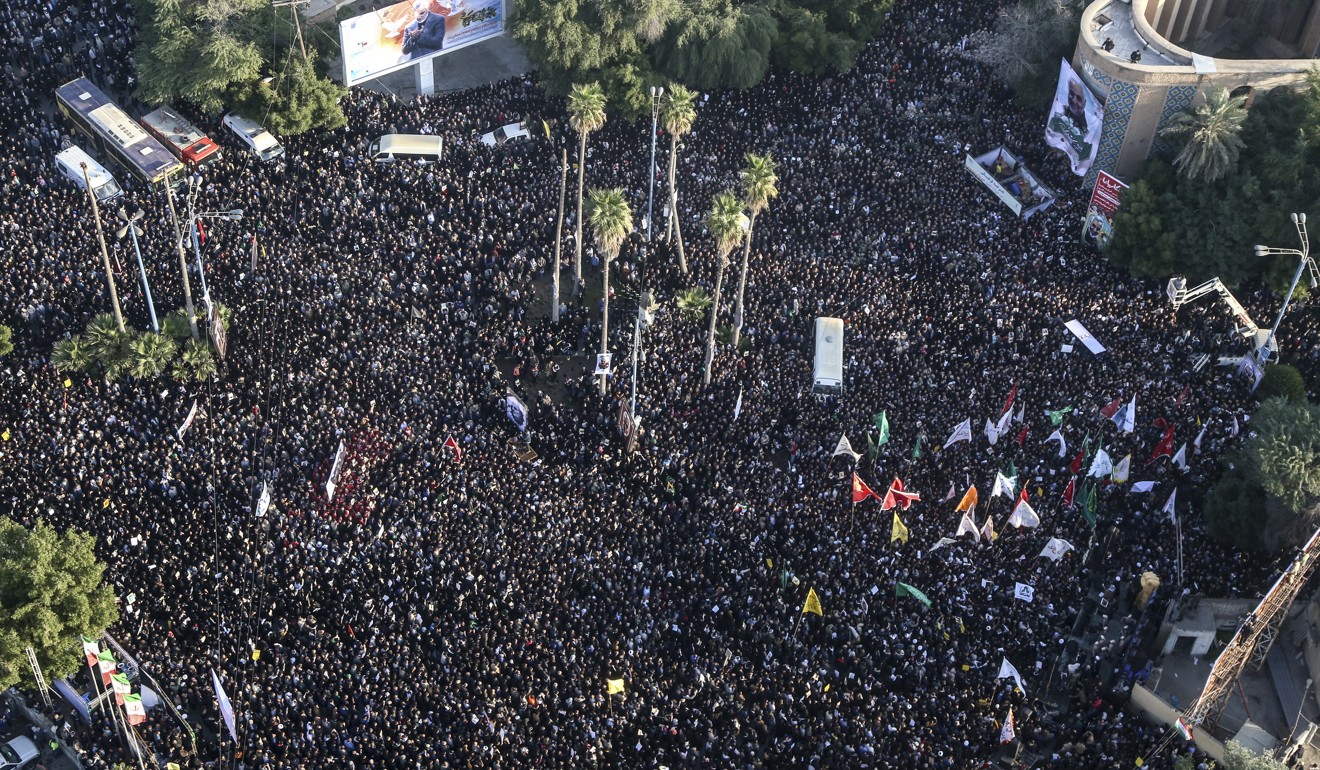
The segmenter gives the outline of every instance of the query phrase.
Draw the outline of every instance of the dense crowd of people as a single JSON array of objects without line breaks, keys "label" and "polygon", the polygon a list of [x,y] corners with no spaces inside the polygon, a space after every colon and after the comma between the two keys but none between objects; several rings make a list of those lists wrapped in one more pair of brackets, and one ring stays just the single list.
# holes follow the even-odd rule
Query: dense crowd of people
[{"label": "dense crowd of people", "polygon": [[[1043,114],[1025,113],[956,43],[991,19],[995,7],[953,0],[903,4],[846,76],[774,75],[749,92],[704,94],[679,156],[679,212],[692,271],[681,274],[672,241],[635,232],[613,269],[615,375],[603,397],[590,374],[600,333],[598,256],[584,244],[586,295],[572,299],[572,235],[563,242],[564,318],[549,321],[561,144],[576,154],[562,101],[545,96],[531,77],[411,102],[357,88],[345,98],[346,129],[287,139],[286,158],[265,166],[216,131],[224,156],[203,168],[199,208],[245,210],[243,223],[214,223],[204,248],[210,293],[233,311],[226,358],[210,382],[107,380],[94,371],[66,380],[49,364],[52,346],[109,305],[85,194],[57,176],[50,157],[76,134],[49,106],[49,90],[81,73],[116,94],[131,86],[132,12],[112,0],[13,1],[0,11],[9,35],[0,156],[1,305],[19,348],[2,361],[0,491],[4,515],[94,532],[123,613],[111,632],[156,677],[198,734],[195,745],[169,708],[153,708],[141,734],[158,758],[188,767],[299,768],[618,767],[975,768],[1019,744],[1059,769],[1169,768],[1184,742],[1151,753],[1164,731],[1125,711],[1115,672],[1141,670],[1148,650],[1137,641],[1174,595],[1254,596],[1274,568],[1207,539],[1198,505],[1250,413],[1248,386],[1230,371],[1196,363],[1243,350],[1221,308],[1208,304],[1172,310],[1160,286],[1118,274],[1081,237],[1085,190],[1040,138]],[[715,284],[715,254],[701,222],[713,193],[735,187],[746,151],[773,155],[780,194],[754,223],[743,347],[719,346],[710,386],[701,386],[705,323],[674,306],[678,290]],[[1062,192],[1054,208],[1020,221],[962,170],[963,157],[1004,144]],[[645,207],[650,146],[644,125],[612,120],[589,140],[587,186],[622,187],[638,217]],[[136,186],[126,204],[146,211],[144,244],[157,308],[182,305],[168,210],[159,191]],[[814,317],[845,319],[846,383],[838,399],[811,396]],[[631,316],[641,289],[656,293],[662,309],[643,335],[637,401],[642,437],[631,453],[618,427],[619,404],[630,397]],[[1095,524],[1062,497],[1099,446],[1155,490],[1100,482]],[[373,164],[364,154],[372,138],[390,132],[443,134],[447,153],[439,165]],[[911,538],[891,543],[892,513],[850,497],[852,472],[882,494],[897,477],[922,500],[898,512]],[[1042,522],[1034,529],[1007,525],[1014,498],[990,496],[995,474],[1012,468]],[[147,315],[127,244],[111,243],[125,312],[140,329]],[[552,137],[486,148],[476,134],[533,115],[552,124]],[[105,768],[126,755],[99,722],[76,739],[88,767]],[[973,484],[998,538],[959,536],[956,504]],[[1129,615],[1123,640],[1091,643],[1082,630],[1103,612]],[[210,670],[222,678],[239,721],[236,742],[221,725]],[[1150,456],[1169,425],[1186,449],[1187,470]],[[1311,333],[1285,351],[1313,381],[1320,341]],[[1099,408],[1136,396],[1136,430],[1125,433]],[[1165,582],[1144,614],[1129,602],[1146,570]],[[1161,506],[1176,487],[1185,565],[1177,568],[1175,528]],[[1063,326],[1078,318],[1108,350],[1093,356]],[[1012,391],[1014,419],[992,446],[980,428],[1001,415]],[[529,406],[525,435],[506,416],[509,391]],[[1052,536],[1076,546],[1058,562],[1038,555]],[[865,447],[883,409],[891,438],[872,452]],[[943,447],[954,426],[970,418],[973,439]],[[332,498],[324,488],[341,441],[345,451]],[[1005,658],[1023,675],[1023,686],[996,677]],[[842,434],[862,453],[856,461],[834,451]],[[809,588],[819,596],[821,616],[802,612]],[[727,276],[719,323],[733,322]],[[200,416],[181,438],[176,433],[195,402]],[[1012,709],[1016,741],[1000,743]],[[1242,298],[1258,314],[1266,297]]]}]

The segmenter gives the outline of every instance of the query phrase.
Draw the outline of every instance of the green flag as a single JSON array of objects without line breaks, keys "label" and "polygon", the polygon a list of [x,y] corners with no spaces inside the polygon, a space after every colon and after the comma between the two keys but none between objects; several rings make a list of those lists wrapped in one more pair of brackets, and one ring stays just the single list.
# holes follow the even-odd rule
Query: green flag
[{"label": "green flag", "polygon": [[906,596],[910,596],[917,599],[929,608],[932,605],[930,599],[920,590],[910,585],[896,581],[896,595],[900,597]]},{"label": "green flag", "polygon": [[878,458],[879,446],[876,442],[872,433],[868,431],[866,436],[867,440],[867,454],[869,459],[874,463]]},{"label": "green flag", "polygon": [[877,446],[882,446],[890,441],[890,430],[886,411],[882,410],[881,412],[874,416],[874,423],[878,433]]},{"label": "green flag", "polygon": [[1059,426],[1067,415],[1072,411],[1073,407],[1069,406],[1058,410],[1053,410],[1047,411],[1050,422],[1053,426]]},{"label": "green flag", "polygon": [[1084,501],[1082,506],[1084,515],[1093,530],[1096,524],[1095,514],[1097,506],[1096,484],[1092,483],[1088,487],[1085,493]]},{"label": "green flag", "polygon": [[923,436],[919,434],[916,440],[911,456],[913,460],[921,458],[922,454],[922,440]]}]

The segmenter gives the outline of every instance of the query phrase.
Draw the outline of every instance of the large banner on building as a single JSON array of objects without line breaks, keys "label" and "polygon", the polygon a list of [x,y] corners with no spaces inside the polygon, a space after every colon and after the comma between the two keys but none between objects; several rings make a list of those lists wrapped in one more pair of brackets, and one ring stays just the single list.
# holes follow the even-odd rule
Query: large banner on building
[{"label": "large banner on building", "polygon": [[1101,249],[1106,248],[1112,238],[1113,230],[1113,218],[1120,204],[1122,191],[1129,186],[1104,171],[1100,171],[1091,197],[1085,222],[1083,236],[1085,240]]},{"label": "large banner on building", "polygon": [[340,22],[340,32],[344,63],[345,84],[351,86],[504,33],[504,0],[405,0],[383,8]]},{"label": "large banner on building", "polygon": [[1045,140],[1048,145],[1062,151],[1069,157],[1072,170],[1077,176],[1084,176],[1094,161],[1103,127],[1104,109],[1095,96],[1085,85],[1066,60],[1062,60],[1059,79],[1053,103],[1047,121]]}]

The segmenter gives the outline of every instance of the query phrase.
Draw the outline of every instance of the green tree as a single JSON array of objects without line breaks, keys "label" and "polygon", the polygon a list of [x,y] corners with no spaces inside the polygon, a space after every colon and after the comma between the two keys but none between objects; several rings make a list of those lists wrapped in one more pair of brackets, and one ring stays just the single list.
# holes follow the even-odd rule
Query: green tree
[{"label": "green tree", "polygon": [[256,80],[233,88],[235,102],[245,113],[265,116],[264,123],[275,135],[292,136],[314,130],[332,130],[343,126],[347,122],[339,103],[348,91],[332,81],[317,75],[311,63],[303,60],[298,56],[291,56],[285,69],[275,76],[269,85]]},{"label": "green tree", "polygon": [[1226,744],[1222,765],[1223,770],[1287,770],[1287,766],[1280,762],[1276,761],[1268,754],[1258,754],[1249,750],[1237,741],[1231,741]]},{"label": "green tree", "polygon": [[144,380],[158,377],[168,370],[178,348],[177,342],[172,338],[163,334],[145,333],[131,340],[129,344],[130,354],[128,372],[136,379]]},{"label": "green tree", "polygon": [[1302,514],[1320,497],[1320,407],[1306,402],[1293,402],[1282,396],[1264,400],[1251,423],[1253,433],[1241,451],[1247,476],[1294,514]]},{"label": "green tree", "polygon": [[770,49],[778,33],[777,23],[769,11],[761,5],[736,5],[730,0],[695,0],[688,5],[689,13],[676,21],[656,47],[656,57],[660,68],[677,80],[702,90],[731,89],[746,89],[759,83],[768,71]]},{"label": "green tree", "polygon": [[712,305],[712,296],[703,288],[698,286],[683,290],[676,295],[675,304],[681,316],[690,321],[698,321],[705,313],[706,309]]},{"label": "green tree", "polygon": [[260,78],[265,61],[258,41],[244,38],[239,32],[244,16],[258,12],[268,3],[264,0],[212,0],[208,2],[186,2],[182,0],[143,0],[134,4],[139,22],[135,58],[139,77],[138,95],[147,102],[154,104],[180,99],[191,101],[210,114],[224,109],[226,92],[232,87],[255,82]]},{"label": "green tree", "polygon": [[740,173],[740,181],[744,202],[749,216],[737,290],[732,338],[732,343],[735,348],[739,345],[744,318],[744,295],[751,244],[756,218],[768,205],[770,200],[778,196],[776,165],[770,154],[759,155],[747,153],[745,157],[746,165]]},{"label": "green tree", "polygon": [[[610,265],[617,256],[625,239],[633,230],[633,215],[621,189],[595,189],[591,191],[586,215],[597,249],[603,259],[603,289],[601,353],[608,353],[609,311],[609,281]],[[600,388],[603,395],[607,389],[607,375],[600,375]]]},{"label": "green tree", "polygon": [[1257,398],[1264,400],[1275,397],[1282,397],[1293,402],[1306,402],[1306,390],[1304,381],[1300,373],[1295,367],[1284,364],[1272,364],[1265,367],[1262,379],[1256,391]]},{"label": "green tree", "polygon": [[1190,180],[1201,182],[1212,182],[1226,177],[1236,165],[1241,151],[1245,144],[1241,136],[1242,129],[1247,117],[1244,97],[1234,97],[1224,88],[1215,88],[1207,93],[1205,103],[1188,112],[1181,113],[1173,118],[1167,127],[1160,131],[1160,135],[1185,138],[1186,142],[1174,160],[1175,168]]},{"label": "green tree", "polygon": [[739,243],[745,234],[747,219],[743,211],[743,204],[733,191],[725,191],[714,196],[711,209],[706,220],[706,227],[715,243],[717,260],[717,275],[707,340],[706,356],[703,371],[703,385],[709,385],[716,341],[715,334],[724,274],[730,263],[728,255]]},{"label": "green tree", "polygon": [[1209,535],[1243,550],[1258,550],[1263,547],[1262,536],[1263,522],[1266,518],[1266,498],[1264,490],[1257,484],[1243,476],[1240,471],[1232,470],[1225,473],[1205,500],[1205,516]]},{"label": "green tree", "polygon": [[93,365],[95,360],[89,346],[84,343],[80,335],[74,335],[70,338],[60,341],[55,344],[51,360],[56,370],[62,373],[69,374],[89,371]]},{"label": "green tree", "polygon": [[851,36],[847,30],[830,30],[826,12],[781,2],[782,20],[779,27],[780,32],[773,40],[771,58],[775,65],[783,69],[811,74],[823,74],[830,71],[844,72],[850,69],[864,42]]},{"label": "green tree", "polygon": [[969,51],[972,58],[990,67],[996,77],[1016,91],[1020,103],[1037,105],[1047,103],[1054,91],[1061,58],[1068,58],[1075,43],[1080,14],[1084,3],[1074,0],[1023,0],[1000,9],[992,29],[973,34]]},{"label": "green tree", "polygon": [[0,324],[0,356],[6,355],[13,351],[14,347],[12,341],[12,329],[6,325]]},{"label": "green tree", "polygon": [[1177,263],[1174,234],[1165,226],[1162,206],[1150,182],[1143,178],[1124,192],[1121,204],[1114,221],[1114,237],[1106,254],[1115,265],[1127,268],[1136,276],[1163,276],[1174,270]]},{"label": "green tree", "polygon": [[102,366],[106,381],[118,379],[126,373],[131,359],[130,345],[135,336],[132,332],[121,330],[115,318],[108,313],[101,313],[94,317],[85,329],[83,339],[93,359]]},{"label": "green tree", "polygon": [[60,534],[42,519],[30,530],[12,519],[0,517],[0,689],[32,679],[24,649],[31,647],[48,682],[71,675],[84,665],[79,636],[99,637],[118,619],[117,600],[111,588],[103,583],[104,564],[97,561],[92,536],[72,530]]},{"label": "green tree", "polygon": [[185,345],[179,358],[175,363],[172,370],[173,375],[176,379],[183,380],[192,379],[200,382],[208,379],[216,374],[217,368],[214,353],[210,347],[190,339]]},{"label": "green tree", "polygon": [[670,136],[671,141],[667,179],[670,203],[670,213],[666,232],[668,237],[669,228],[673,228],[676,238],[676,242],[681,271],[685,276],[688,272],[677,201],[676,175],[678,147],[680,138],[690,133],[696,118],[695,100],[696,94],[684,86],[675,83],[668,88],[660,106],[660,122],[664,129]]},{"label": "green tree", "polygon": [[582,239],[584,215],[584,180],[586,160],[586,142],[589,134],[601,128],[606,121],[605,96],[598,83],[590,83],[585,85],[574,85],[568,99],[568,109],[570,116],[570,126],[579,134],[577,208],[575,242],[575,297],[582,293]]}]

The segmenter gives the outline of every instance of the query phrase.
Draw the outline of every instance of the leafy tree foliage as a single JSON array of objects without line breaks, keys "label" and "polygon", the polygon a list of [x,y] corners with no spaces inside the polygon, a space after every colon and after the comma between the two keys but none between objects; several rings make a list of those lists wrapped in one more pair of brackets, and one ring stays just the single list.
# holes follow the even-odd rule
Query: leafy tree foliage
[{"label": "leafy tree foliage", "polygon": [[93,537],[73,530],[60,534],[40,519],[31,530],[11,519],[0,517],[0,688],[7,688],[32,677],[24,649],[32,646],[47,681],[71,675],[83,664],[79,634],[97,638],[118,619],[117,600],[110,587],[102,583],[104,565],[96,560]]},{"label": "leafy tree foliage", "polygon": [[1068,57],[1075,43],[1079,16],[1085,3],[1078,0],[1022,0],[1000,10],[992,30],[982,31],[973,36],[970,48],[972,58],[989,66],[999,79],[1014,89],[1020,103],[1041,104],[1047,102],[1055,88],[1060,59]]},{"label": "leafy tree foliage", "polygon": [[1237,741],[1231,741],[1226,745],[1222,765],[1223,770],[1287,770],[1287,766],[1275,760],[1268,754],[1258,754],[1249,750]]},{"label": "leafy tree foliage", "polygon": [[1205,515],[1209,534],[1216,539],[1232,544],[1242,550],[1257,550],[1263,547],[1261,534],[1266,513],[1266,498],[1264,489],[1237,471],[1229,471],[1223,476],[1205,500]]},{"label": "leafy tree foliage", "polygon": [[1246,119],[1245,97],[1231,97],[1225,88],[1216,88],[1208,92],[1205,103],[1190,111],[1174,116],[1169,125],[1160,132],[1162,136],[1186,137],[1186,141],[1173,162],[1180,173],[1195,181],[1213,182],[1226,176],[1236,164],[1244,144],[1240,135],[1243,123]]},{"label": "leafy tree foliage", "polygon": [[1164,216],[1155,182],[1143,178],[1124,192],[1121,207],[1114,220],[1114,237],[1108,252],[1110,260],[1120,267],[1126,267],[1137,276],[1161,276],[1175,270],[1178,264],[1175,237],[1165,225]]},{"label": "leafy tree foliage", "polygon": [[1256,396],[1263,400],[1275,397],[1282,397],[1294,402],[1302,402],[1306,400],[1306,390],[1304,381],[1300,373],[1295,367],[1284,364],[1272,364],[1265,367],[1263,377],[1256,391]]},{"label": "leafy tree foliage", "polygon": [[1292,512],[1301,515],[1320,497],[1320,407],[1304,401],[1295,402],[1283,397],[1274,397],[1263,402],[1251,423],[1252,433],[1241,454],[1248,477]]},{"label": "leafy tree foliage", "polygon": [[14,348],[12,341],[12,330],[9,326],[0,324],[0,357],[9,354]]},{"label": "leafy tree foliage", "polygon": [[295,56],[290,59],[286,69],[268,85],[260,82],[249,83],[234,91],[234,102],[248,114],[265,115],[266,126],[276,135],[290,136],[316,129],[334,129],[345,125],[346,121],[338,102],[347,94],[348,90],[325,78],[318,77],[312,65]]}]

